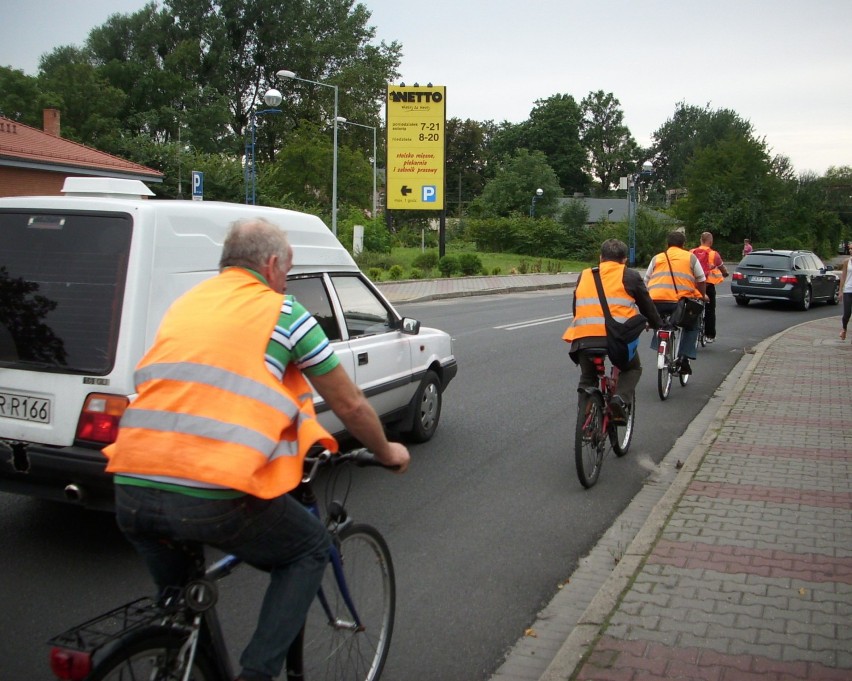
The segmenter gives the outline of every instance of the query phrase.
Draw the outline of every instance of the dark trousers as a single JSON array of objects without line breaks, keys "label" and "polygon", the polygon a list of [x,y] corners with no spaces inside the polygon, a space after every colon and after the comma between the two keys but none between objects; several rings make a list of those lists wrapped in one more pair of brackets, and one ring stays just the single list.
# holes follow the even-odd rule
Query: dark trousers
[{"label": "dark trousers", "polygon": [[[641,376],[642,370],[638,349],[625,370],[620,371],[616,392],[627,402],[637,386]],[[596,367],[588,352],[579,349],[577,353],[578,362],[581,372],[578,388],[592,387],[596,386],[598,378]]]},{"label": "dark trousers", "polygon": [[203,560],[202,545],[207,544],[238,556],[251,565],[269,573],[270,579],[262,605],[257,628],[240,659],[242,667],[241,678],[253,681],[270,681],[280,674],[289,648],[302,626],[310,605],[318,590],[329,556],[331,539],[322,522],[289,495],[267,500],[246,495],[235,499],[209,500],[162,490],[116,484],[116,516],[118,524],[130,542],[144,558],[159,588],[183,584],[196,570]]},{"label": "dark trousers", "polygon": [[706,283],[706,294],[709,300],[705,305],[704,310],[705,336],[708,338],[716,338],[716,289],[715,284]]}]

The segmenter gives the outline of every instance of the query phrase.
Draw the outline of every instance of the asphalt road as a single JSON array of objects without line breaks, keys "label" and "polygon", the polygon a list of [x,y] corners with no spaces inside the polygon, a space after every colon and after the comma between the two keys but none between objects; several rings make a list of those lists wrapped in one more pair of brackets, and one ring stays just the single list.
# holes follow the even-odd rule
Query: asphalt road
[{"label": "asphalt road", "polygon": [[[668,402],[659,401],[650,351],[643,342],[642,356],[647,370],[638,390],[637,431],[629,457],[606,459],[598,486],[584,491],[575,476],[572,451],[577,374],[560,336],[568,322],[569,292],[562,291],[475,297],[398,306],[402,313],[452,333],[461,370],[446,394],[441,425],[433,441],[413,448],[414,463],[405,477],[376,470],[356,471],[349,507],[355,517],[379,527],[391,545],[397,573],[398,611],[391,656],[383,678],[388,681],[473,681],[487,679],[540,610],[640,488],[649,471],[661,459],[745,351],[770,334],[807,319],[840,314],[839,308],[820,305],[801,313],[765,303],[738,309],[721,287],[719,341],[700,352],[692,382],[684,389],[676,384]],[[45,641],[54,632],[151,590],[145,570],[113,525],[111,516],[9,495],[0,495],[0,577],[4,634],[0,639],[0,679],[50,680]],[[235,658],[252,627],[266,577],[244,568],[222,583],[221,611]]]}]

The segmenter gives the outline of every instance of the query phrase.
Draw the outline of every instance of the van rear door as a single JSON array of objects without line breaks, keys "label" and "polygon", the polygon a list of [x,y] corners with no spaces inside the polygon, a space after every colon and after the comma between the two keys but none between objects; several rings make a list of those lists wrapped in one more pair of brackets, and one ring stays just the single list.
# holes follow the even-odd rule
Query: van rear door
[{"label": "van rear door", "polygon": [[0,329],[0,439],[64,446],[72,446],[85,398],[110,383],[107,378],[115,364],[133,226],[131,215],[119,212],[39,210],[0,208]]}]

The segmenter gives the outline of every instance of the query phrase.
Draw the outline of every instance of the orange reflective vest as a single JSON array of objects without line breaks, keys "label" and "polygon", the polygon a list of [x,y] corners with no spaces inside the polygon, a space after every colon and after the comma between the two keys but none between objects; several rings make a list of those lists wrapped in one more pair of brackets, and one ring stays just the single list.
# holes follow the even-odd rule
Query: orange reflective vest
[{"label": "orange reflective vest", "polygon": [[710,266],[709,269],[705,269],[706,281],[709,284],[716,284],[721,283],[724,279],[716,263],[721,261],[721,256],[713,249],[707,246],[699,246],[691,250],[701,262],[701,257],[696,251],[706,251],[707,262]]},{"label": "orange reflective vest", "polygon": [[[651,299],[656,302],[676,302],[681,297],[689,297],[701,299],[702,295],[696,286],[696,281],[692,265],[693,254],[688,251],[678,247],[670,247],[666,252],[656,255],[654,261],[654,267],[647,286]],[[668,265],[671,260],[671,271]]]},{"label": "orange reflective vest", "polygon": [[310,386],[295,365],[288,365],[281,383],[265,367],[264,354],[281,311],[283,297],[246,271],[234,267],[198,285],[174,303],[165,316],[154,343],[137,367],[135,378],[138,395],[122,417],[117,441],[105,449],[109,472],[152,477],[177,478],[212,487],[226,487],[264,498],[273,498],[294,489],[302,477],[304,456],[315,443],[336,451],[336,442],[316,419]]},{"label": "orange reflective vest", "polygon": [[[575,293],[575,306],[574,319],[563,335],[563,340],[569,342],[586,337],[606,337],[605,319],[593,274],[591,269],[586,269],[581,274]],[[635,301],[624,288],[623,280],[625,265],[610,261],[600,262],[599,268],[602,286],[611,315],[615,321],[624,322],[638,313],[638,308]]]}]

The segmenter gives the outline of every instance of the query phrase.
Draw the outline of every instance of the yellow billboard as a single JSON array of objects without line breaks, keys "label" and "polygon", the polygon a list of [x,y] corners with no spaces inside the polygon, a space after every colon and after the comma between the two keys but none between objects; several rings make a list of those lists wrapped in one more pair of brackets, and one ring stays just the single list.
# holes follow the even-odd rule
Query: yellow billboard
[{"label": "yellow billboard", "polygon": [[445,131],[446,119],[445,100],[446,88],[442,86],[396,86],[388,84],[386,110],[387,132],[387,165],[386,194],[388,210],[443,210],[445,206],[444,186],[445,168]]}]

